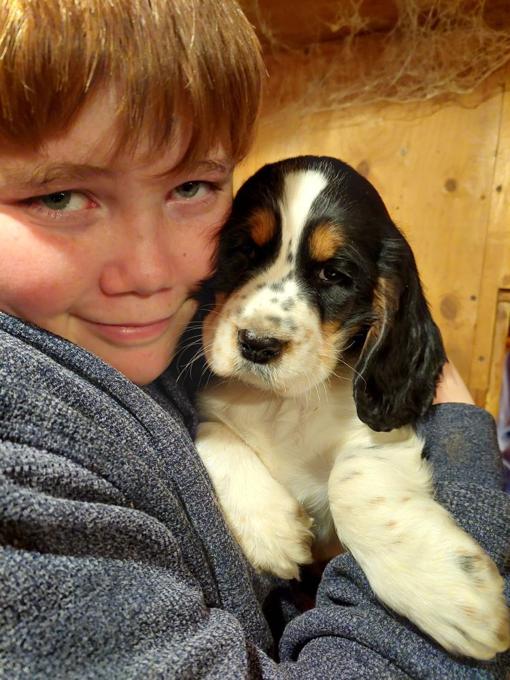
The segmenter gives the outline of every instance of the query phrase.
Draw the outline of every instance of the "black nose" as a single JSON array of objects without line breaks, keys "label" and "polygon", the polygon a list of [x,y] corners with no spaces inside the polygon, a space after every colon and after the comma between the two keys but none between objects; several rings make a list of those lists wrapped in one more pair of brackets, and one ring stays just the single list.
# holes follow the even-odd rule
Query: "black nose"
[{"label": "black nose", "polygon": [[243,329],[238,331],[238,340],[241,353],[244,358],[255,363],[263,364],[269,362],[278,357],[281,353],[283,348],[286,343],[276,338],[270,337],[260,336],[250,330]]}]

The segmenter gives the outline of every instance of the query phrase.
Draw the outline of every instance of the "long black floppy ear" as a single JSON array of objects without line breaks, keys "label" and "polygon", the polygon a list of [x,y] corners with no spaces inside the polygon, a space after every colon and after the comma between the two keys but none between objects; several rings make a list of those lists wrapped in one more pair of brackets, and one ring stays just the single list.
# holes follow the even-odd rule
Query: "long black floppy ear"
[{"label": "long black floppy ear", "polygon": [[358,417],[375,431],[386,431],[415,422],[429,408],[434,395],[437,381],[446,359],[445,353],[439,330],[432,319],[422,288],[413,255],[409,246],[403,237],[386,239],[379,260],[379,277],[373,300],[374,321],[369,330],[357,364],[353,388]]}]

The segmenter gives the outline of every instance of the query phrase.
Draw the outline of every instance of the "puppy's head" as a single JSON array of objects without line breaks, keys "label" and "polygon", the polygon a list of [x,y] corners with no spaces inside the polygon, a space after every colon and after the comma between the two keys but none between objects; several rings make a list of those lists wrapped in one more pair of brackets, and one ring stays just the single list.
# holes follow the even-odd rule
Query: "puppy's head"
[{"label": "puppy's head", "polygon": [[220,237],[214,283],[217,293],[217,308],[205,319],[204,348],[210,368],[219,376],[235,378],[284,395],[297,395],[314,388],[333,375],[341,363],[354,365],[353,391],[359,417],[375,430],[387,430],[414,422],[430,405],[445,356],[438,330],[430,316],[410,247],[390,218],[382,201],[370,183],[347,165],[333,158],[304,156],[265,166],[246,182],[235,197],[232,213]]}]

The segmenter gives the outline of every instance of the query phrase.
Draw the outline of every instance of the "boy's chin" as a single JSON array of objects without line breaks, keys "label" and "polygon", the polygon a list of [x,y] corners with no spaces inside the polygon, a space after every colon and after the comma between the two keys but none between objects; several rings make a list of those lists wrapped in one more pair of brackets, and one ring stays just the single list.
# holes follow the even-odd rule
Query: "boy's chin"
[{"label": "boy's chin", "polygon": [[118,370],[129,380],[139,386],[144,386],[150,384],[159,377],[167,369],[170,364],[172,356],[165,361],[157,362],[153,365],[124,365],[124,364],[113,366]]},{"label": "boy's chin", "polygon": [[159,377],[169,366],[173,358],[174,347],[157,352],[142,348],[133,348],[129,351],[117,352],[101,356],[104,361],[112,366],[120,372],[130,381],[140,386],[148,385]]}]

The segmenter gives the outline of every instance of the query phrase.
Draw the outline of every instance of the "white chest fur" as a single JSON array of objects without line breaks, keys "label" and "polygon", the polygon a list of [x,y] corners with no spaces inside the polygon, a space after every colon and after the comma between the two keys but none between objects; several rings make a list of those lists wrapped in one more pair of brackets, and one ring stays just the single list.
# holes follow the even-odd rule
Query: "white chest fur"
[{"label": "white chest fur", "polygon": [[334,531],[328,495],[328,482],[335,462],[345,456],[370,452],[374,456],[387,455],[394,447],[412,449],[415,460],[419,463],[422,446],[411,427],[382,433],[371,430],[357,418],[350,380],[342,376],[303,395],[285,398],[234,380],[219,383],[208,388],[200,395],[200,409],[203,420],[221,423],[234,433],[259,457],[274,479],[284,486],[314,520],[315,542],[329,542]]}]

